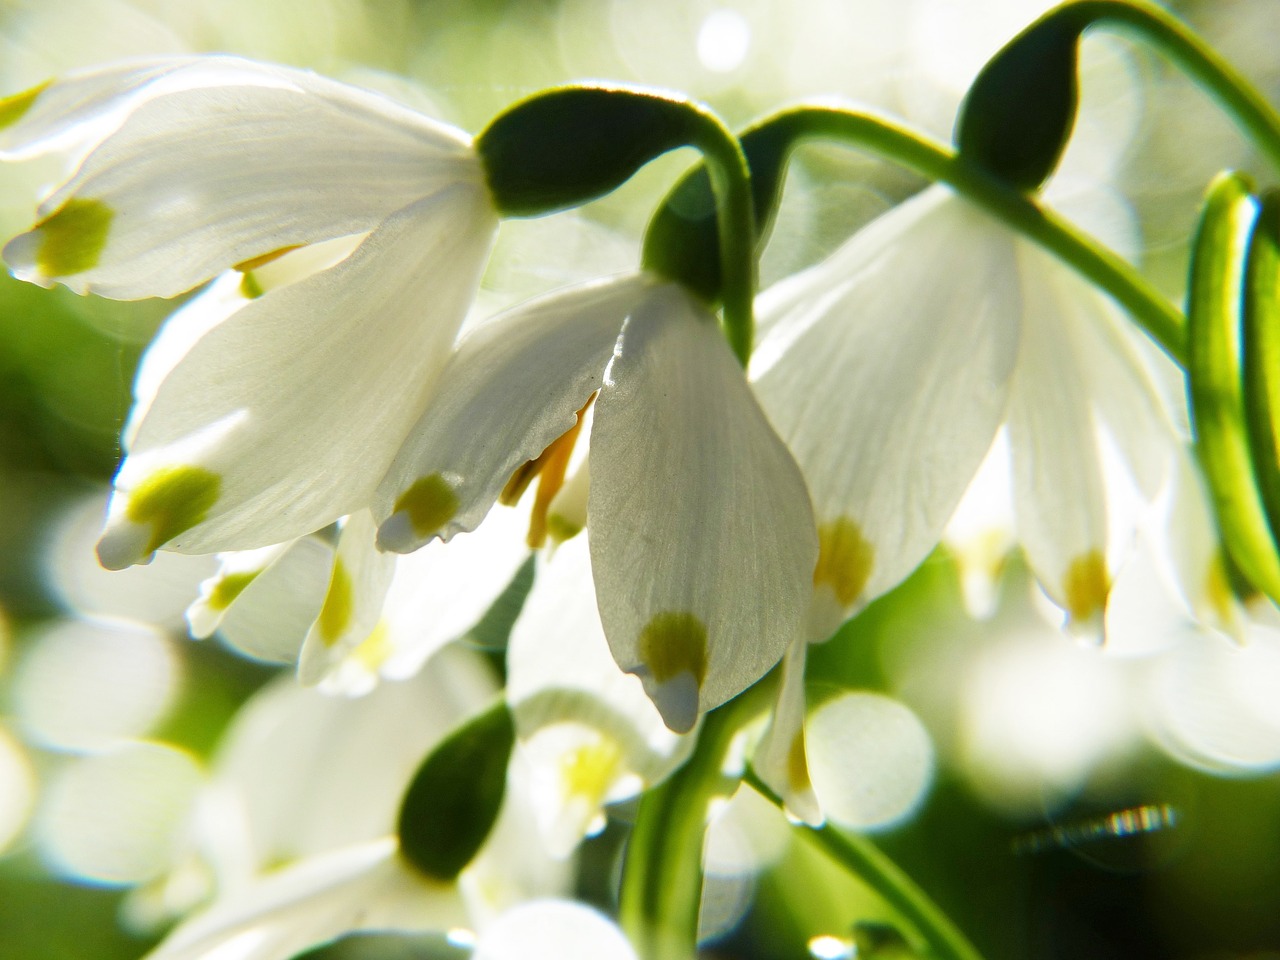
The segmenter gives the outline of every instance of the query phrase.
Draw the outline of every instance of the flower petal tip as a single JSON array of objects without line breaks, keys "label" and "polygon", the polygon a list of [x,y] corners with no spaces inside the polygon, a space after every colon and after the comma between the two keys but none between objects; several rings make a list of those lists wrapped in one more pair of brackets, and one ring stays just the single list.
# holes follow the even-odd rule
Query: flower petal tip
[{"label": "flower petal tip", "polygon": [[125,518],[118,522],[109,523],[96,547],[96,554],[102,567],[111,571],[120,571],[137,564],[149,563],[154,557],[154,549],[150,549],[151,531],[147,525],[133,523]]},{"label": "flower petal tip", "polygon": [[697,722],[700,693],[698,681],[691,671],[683,671],[662,681],[657,681],[644,667],[632,672],[641,677],[647,694],[661,715],[664,722],[671,731],[680,734],[688,733]]}]

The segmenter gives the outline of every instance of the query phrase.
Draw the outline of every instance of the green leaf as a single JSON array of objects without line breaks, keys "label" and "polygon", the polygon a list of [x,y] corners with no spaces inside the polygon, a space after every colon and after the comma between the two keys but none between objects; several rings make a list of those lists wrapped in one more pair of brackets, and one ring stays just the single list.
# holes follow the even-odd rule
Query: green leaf
[{"label": "green leaf", "polygon": [[1069,7],[1047,15],[1024,30],[997,53],[984,67],[967,93],[959,113],[954,139],[961,156],[1016,188],[1029,191],[1037,189],[1052,173],[1062,156],[1074,125],[1078,100],[1077,49],[1085,22]]},{"label": "green leaf", "polygon": [[1228,553],[1247,580],[1274,599],[1280,598],[1280,565],[1255,478],[1246,425],[1241,372],[1241,331],[1243,308],[1244,264],[1257,209],[1248,181],[1235,173],[1220,174],[1209,189],[1194,244],[1188,299],[1188,386],[1197,453],[1210,490],[1218,525]]},{"label": "green leaf", "polygon": [[399,817],[398,830],[402,854],[427,876],[450,882],[469,864],[487,838],[500,810],[505,788],[507,766],[514,742],[514,722],[505,701],[501,701],[452,732],[423,762],[403,798]]},{"label": "green leaf", "polygon": [[535,216],[579,205],[615,190],[648,161],[672,149],[694,143],[707,114],[691,102],[647,92],[601,86],[555,88],[535,95],[503,111],[475,140],[498,209],[505,216]]},{"label": "green leaf", "polygon": [[1280,397],[1280,192],[1273,190],[1264,196],[1248,249],[1245,270],[1242,359],[1244,374],[1244,405],[1254,473],[1274,542],[1280,543]]}]

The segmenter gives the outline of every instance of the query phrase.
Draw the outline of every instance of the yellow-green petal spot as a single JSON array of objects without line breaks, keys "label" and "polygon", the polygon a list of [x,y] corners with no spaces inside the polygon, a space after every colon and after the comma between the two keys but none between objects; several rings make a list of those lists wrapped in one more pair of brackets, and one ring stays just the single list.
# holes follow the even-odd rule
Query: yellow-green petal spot
[{"label": "yellow-green petal spot", "polygon": [[257,577],[261,571],[255,570],[246,572],[232,573],[220,577],[214,585],[209,595],[207,602],[212,609],[221,611],[226,610]]},{"label": "yellow-green petal spot", "polygon": [[351,621],[354,609],[352,580],[343,562],[339,558],[334,563],[328,588],[316,625],[320,639],[327,647],[331,647],[342,635]]},{"label": "yellow-green petal spot", "polygon": [[557,544],[565,542],[578,535],[582,530],[582,526],[570,520],[562,514],[552,513],[547,516],[546,532],[552,541]]},{"label": "yellow-green petal spot", "polygon": [[35,230],[41,237],[36,255],[36,263],[41,273],[49,277],[69,276],[84,272],[96,266],[106,243],[110,226],[115,214],[111,207],[99,200],[94,199],[74,198],[36,225]]},{"label": "yellow-green petal spot", "polygon": [[390,633],[388,625],[385,621],[380,620],[366,638],[358,644],[351,654],[354,659],[366,669],[371,672],[378,671],[394,651],[390,642]]},{"label": "yellow-green petal spot", "polygon": [[219,475],[203,468],[191,466],[173,466],[156,471],[130,491],[125,513],[128,519],[135,524],[150,526],[151,533],[144,551],[149,554],[205,519],[219,496],[221,481]]},{"label": "yellow-green petal spot", "polygon": [[0,129],[4,129],[18,122],[29,110],[37,98],[53,82],[49,80],[25,91],[0,99]]},{"label": "yellow-green petal spot", "polygon": [[656,614],[642,630],[638,640],[638,650],[641,666],[634,671],[642,678],[647,693],[661,714],[666,725],[678,734],[691,730],[696,720],[707,668],[707,634],[704,624],[692,613],[671,611]]},{"label": "yellow-green petal spot", "polygon": [[581,745],[570,751],[559,762],[566,797],[583,799],[593,808],[602,804],[617,775],[622,759],[622,751],[615,739],[603,734],[599,740]]},{"label": "yellow-green petal spot", "polygon": [[799,728],[792,739],[787,754],[786,761],[787,781],[793,793],[798,793],[811,788],[811,779],[809,774],[804,734],[803,728]]},{"label": "yellow-green petal spot", "polygon": [[1068,567],[1063,581],[1063,592],[1069,617],[1073,622],[1082,623],[1101,613],[1105,606],[1110,587],[1105,559],[1099,550],[1092,550],[1073,560]]},{"label": "yellow-green petal spot", "polygon": [[874,548],[863,536],[860,526],[850,518],[842,516],[819,527],[819,557],[814,572],[814,587],[828,586],[842,606],[848,608],[858,600],[869,578],[874,563]]},{"label": "yellow-green petal spot", "polygon": [[460,503],[456,492],[438,472],[419,479],[401,494],[394,504],[394,513],[406,515],[415,533],[420,537],[426,537],[436,533],[456,514]]}]

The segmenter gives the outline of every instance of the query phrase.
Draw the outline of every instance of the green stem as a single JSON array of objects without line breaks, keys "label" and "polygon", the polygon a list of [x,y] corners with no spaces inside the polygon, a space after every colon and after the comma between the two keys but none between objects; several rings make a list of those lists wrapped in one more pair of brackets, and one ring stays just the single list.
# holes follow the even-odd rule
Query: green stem
[{"label": "green stem", "polygon": [[736,734],[766,708],[771,699],[774,685],[771,674],[744,693],[705,715],[694,751],[684,765],[664,783],[644,794],[628,845],[623,872],[619,910],[620,923],[643,960],[691,960],[696,955],[698,919],[703,879],[702,856],[709,804],[714,797],[733,788],[722,773],[726,755]]},{"label": "green stem", "polygon": [[[819,847],[861,881],[872,889],[915,930],[926,945],[931,955],[939,960],[982,960],[982,956],[945,914],[914,881],[869,841],[855,834],[848,834],[826,824],[820,827],[803,827]],[[781,809],[784,803],[752,770],[748,770],[743,780]]]},{"label": "green stem", "polygon": [[716,201],[716,213],[721,268],[724,333],[741,366],[746,367],[753,347],[754,333],[753,305],[756,288],[756,260],[754,250],[755,222],[749,167],[738,140],[716,115],[706,109],[690,103],[699,118],[692,143],[704,155]]},{"label": "green stem", "polygon": [[805,138],[820,138],[847,142],[894,161],[932,180],[948,184],[963,196],[1060,258],[1123,307],[1155,342],[1180,365],[1185,365],[1185,318],[1129,264],[1032,198],[961,159],[951,148],[886,119],[840,108],[804,106],[781,112],[767,120],[770,125],[789,125],[792,143]]},{"label": "green stem", "polygon": [[1280,171],[1280,115],[1253,87],[1247,80],[1184,24],[1166,11],[1154,5],[1136,0],[1080,0],[1048,14],[1094,24],[1114,24],[1140,35],[1164,53],[1222,105],[1245,134],[1276,168]]}]

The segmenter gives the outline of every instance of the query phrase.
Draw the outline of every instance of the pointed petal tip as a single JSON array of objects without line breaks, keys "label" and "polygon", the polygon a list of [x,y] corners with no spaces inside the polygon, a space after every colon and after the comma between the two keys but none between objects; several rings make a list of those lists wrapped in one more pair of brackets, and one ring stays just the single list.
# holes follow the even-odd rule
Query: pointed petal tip
[{"label": "pointed petal tip", "polygon": [[119,571],[138,564],[148,564],[154,557],[154,550],[148,550],[151,534],[148,526],[123,520],[117,523],[109,523],[96,547],[96,554],[101,567],[111,571]]},{"label": "pointed petal tip", "polygon": [[376,546],[379,551],[402,554],[411,553],[424,544],[421,537],[416,532],[412,521],[407,511],[401,510],[392,515],[378,527],[376,534]]},{"label": "pointed petal tip", "polygon": [[683,671],[661,682],[657,681],[647,669],[641,668],[631,671],[642,679],[646,692],[660,713],[665,724],[672,731],[678,734],[688,733],[697,723],[700,691],[697,679],[691,671]]}]

